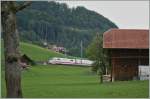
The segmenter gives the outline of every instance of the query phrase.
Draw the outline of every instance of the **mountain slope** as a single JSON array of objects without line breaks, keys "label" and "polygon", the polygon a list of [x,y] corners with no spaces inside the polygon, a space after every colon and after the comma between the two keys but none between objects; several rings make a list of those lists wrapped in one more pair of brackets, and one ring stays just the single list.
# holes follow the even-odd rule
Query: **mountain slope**
[{"label": "mountain slope", "polygon": [[[97,32],[102,33],[106,31],[111,28],[118,28],[114,23],[105,17],[93,11],[89,10],[84,7],[80,6],[76,8],[70,8],[65,4],[58,3],[53,1],[49,2],[45,1],[35,2],[37,1],[33,2],[31,6],[28,7],[22,11],[20,11],[17,15],[19,29],[22,41],[30,42],[42,45],[42,42],[46,40],[49,43],[54,44],[65,47],[70,50],[69,54],[71,55],[78,56],[80,55],[80,43],[82,39],[83,45],[83,50],[86,48],[93,38]],[[84,52],[83,55],[84,57]]]},{"label": "mountain slope", "polygon": [[65,57],[65,55],[60,53],[55,52],[41,47],[36,45],[25,43],[21,43],[20,45],[22,46],[20,46],[21,50],[22,53],[27,55],[32,59],[36,61],[43,61],[47,60],[52,57]]},{"label": "mountain slope", "polygon": [[[21,54],[25,54],[35,61],[47,61],[49,58],[54,57],[67,57],[63,54],[59,53],[46,49],[39,46],[27,43],[25,43],[21,42],[20,45]],[[1,59],[3,64],[4,60],[4,52],[3,43],[2,45],[1,54],[2,58]],[[69,55],[68,57],[70,57]]]}]

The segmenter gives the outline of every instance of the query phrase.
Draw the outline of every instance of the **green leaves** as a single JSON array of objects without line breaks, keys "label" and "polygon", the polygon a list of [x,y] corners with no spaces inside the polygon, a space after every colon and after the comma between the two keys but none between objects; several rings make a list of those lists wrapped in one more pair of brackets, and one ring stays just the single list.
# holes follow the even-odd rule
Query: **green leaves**
[{"label": "green leaves", "polygon": [[[96,32],[102,33],[107,30],[111,28],[117,28],[117,26],[112,22],[108,20],[108,19],[97,13],[89,10],[84,7],[70,8],[67,5],[52,1],[48,2],[44,1],[39,1],[41,2],[35,1],[37,2],[32,2],[31,6],[29,6],[25,9],[17,14],[18,24],[20,32],[24,33],[28,33],[29,34],[22,34],[21,36],[21,40],[24,41],[29,41],[38,42],[40,45],[41,41],[39,40],[43,40],[43,38],[47,38],[47,42],[49,43],[53,43],[59,46],[63,46],[70,50],[70,55],[76,56],[80,56],[80,49],[79,47],[81,39],[83,42],[83,48],[84,50],[91,41]],[[31,34],[27,32],[31,32],[32,31],[34,37],[30,38]],[[84,58],[84,53],[83,56]]]},{"label": "green leaves", "polygon": [[104,74],[106,69],[109,65],[109,62],[107,58],[109,58],[107,56],[107,52],[104,48],[103,50],[103,42],[102,35],[101,35],[97,33],[96,37],[94,37],[93,41],[91,43],[88,47],[86,51],[87,57],[90,59],[95,61],[92,67],[92,71],[98,72],[102,72],[100,73]]}]

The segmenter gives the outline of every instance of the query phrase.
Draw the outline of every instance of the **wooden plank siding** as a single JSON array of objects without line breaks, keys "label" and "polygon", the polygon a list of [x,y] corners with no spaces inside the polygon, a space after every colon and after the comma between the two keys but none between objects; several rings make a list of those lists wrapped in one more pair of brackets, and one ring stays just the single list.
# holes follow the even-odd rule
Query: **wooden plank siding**
[{"label": "wooden plank siding", "polygon": [[148,65],[149,63],[149,50],[147,49],[111,49],[109,54],[110,54],[111,63],[112,67],[112,78],[113,82],[115,80],[131,80],[138,77],[138,66],[141,65]]},{"label": "wooden plank siding", "polygon": [[107,49],[109,53],[110,59],[111,69],[111,73],[112,81],[117,80],[131,80],[138,77],[138,66],[141,65],[149,65],[149,30],[145,29],[110,29],[103,34],[103,48]]}]

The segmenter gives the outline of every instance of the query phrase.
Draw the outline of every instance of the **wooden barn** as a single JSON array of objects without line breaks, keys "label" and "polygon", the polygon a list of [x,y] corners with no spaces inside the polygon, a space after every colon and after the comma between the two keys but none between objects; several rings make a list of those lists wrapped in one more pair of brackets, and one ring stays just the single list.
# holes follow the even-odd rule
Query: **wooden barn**
[{"label": "wooden barn", "polygon": [[28,67],[30,65],[34,65],[35,63],[31,58],[30,60],[30,56],[29,58],[25,53],[23,56],[22,54],[20,61],[21,59],[21,66],[24,68]]},{"label": "wooden barn", "polygon": [[103,48],[107,49],[110,58],[111,70],[111,77],[112,81],[119,80],[129,80],[138,79],[139,74],[138,69],[138,67],[142,65],[147,66],[149,66],[149,30],[133,29],[110,29],[103,34]]}]

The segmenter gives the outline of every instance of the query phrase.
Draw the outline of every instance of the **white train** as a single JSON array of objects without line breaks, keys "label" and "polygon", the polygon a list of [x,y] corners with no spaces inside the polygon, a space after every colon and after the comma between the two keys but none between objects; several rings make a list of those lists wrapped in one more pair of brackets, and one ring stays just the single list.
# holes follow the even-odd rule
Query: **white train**
[{"label": "white train", "polygon": [[51,64],[60,64],[73,65],[78,65],[91,66],[93,62],[93,61],[85,59],[76,59],[62,58],[55,57],[51,59],[49,59],[48,63]]}]

